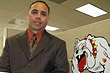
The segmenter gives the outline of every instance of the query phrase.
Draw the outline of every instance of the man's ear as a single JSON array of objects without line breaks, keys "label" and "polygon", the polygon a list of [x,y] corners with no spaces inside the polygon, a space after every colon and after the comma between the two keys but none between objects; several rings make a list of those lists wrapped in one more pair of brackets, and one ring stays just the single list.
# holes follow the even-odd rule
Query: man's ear
[{"label": "man's ear", "polygon": [[49,22],[49,18],[48,16],[47,23],[48,25]]},{"label": "man's ear", "polygon": [[26,19],[27,20],[28,20],[29,14],[27,14]]}]

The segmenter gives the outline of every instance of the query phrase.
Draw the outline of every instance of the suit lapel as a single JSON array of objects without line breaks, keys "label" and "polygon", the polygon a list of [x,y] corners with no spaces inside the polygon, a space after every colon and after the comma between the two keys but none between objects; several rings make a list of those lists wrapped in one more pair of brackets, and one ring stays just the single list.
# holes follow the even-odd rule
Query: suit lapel
[{"label": "suit lapel", "polygon": [[36,56],[44,50],[48,45],[51,41],[50,37],[46,31],[44,31],[43,35],[36,48],[31,58],[30,59],[30,60]]},{"label": "suit lapel", "polygon": [[23,33],[18,37],[18,41],[24,53],[29,60],[30,56],[29,49],[28,41],[27,32],[24,33]]},{"label": "suit lapel", "polygon": [[22,33],[18,38],[18,41],[24,53],[28,59],[29,60],[31,60],[44,50],[49,44],[51,42],[51,38],[50,37],[46,31],[44,31],[44,32],[41,39],[38,44],[32,56],[30,56],[30,53],[29,48],[30,50],[28,43],[28,39],[27,32]]}]

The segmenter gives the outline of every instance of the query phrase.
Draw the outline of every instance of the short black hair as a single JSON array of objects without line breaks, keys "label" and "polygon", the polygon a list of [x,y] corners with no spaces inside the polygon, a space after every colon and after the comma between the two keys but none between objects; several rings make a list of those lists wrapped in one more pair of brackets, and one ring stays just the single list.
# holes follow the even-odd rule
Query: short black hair
[{"label": "short black hair", "polygon": [[48,15],[50,12],[50,8],[47,4],[46,2],[42,1],[36,1],[32,3],[31,4],[29,7],[29,9],[30,9],[32,5],[36,3],[39,2],[43,3],[47,6],[48,10]]}]

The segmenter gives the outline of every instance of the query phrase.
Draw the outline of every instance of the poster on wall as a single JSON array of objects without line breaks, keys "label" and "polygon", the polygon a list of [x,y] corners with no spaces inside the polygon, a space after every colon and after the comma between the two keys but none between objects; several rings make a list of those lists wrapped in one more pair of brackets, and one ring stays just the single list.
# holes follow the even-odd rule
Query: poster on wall
[{"label": "poster on wall", "polygon": [[91,73],[110,73],[109,69],[110,71],[110,46],[106,39],[106,37],[105,39],[102,35],[102,37],[99,37],[89,34],[85,37],[84,38],[84,39],[79,40],[77,37],[75,41],[76,43],[76,44],[74,48],[74,53],[71,61],[72,63],[72,72],[75,73],[83,73],[84,70],[87,70]]}]

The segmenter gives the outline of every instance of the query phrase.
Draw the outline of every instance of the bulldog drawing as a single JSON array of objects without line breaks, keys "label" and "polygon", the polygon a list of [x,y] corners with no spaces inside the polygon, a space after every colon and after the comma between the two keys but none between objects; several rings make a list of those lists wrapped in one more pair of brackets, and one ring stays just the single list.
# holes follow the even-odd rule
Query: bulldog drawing
[{"label": "bulldog drawing", "polygon": [[109,73],[110,67],[110,47],[106,39],[102,37],[96,37],[89,34],[89,35],[82,40],[76,39],[76,44],[74,50],[74,54],[72,60],[71,59],[72,65],[72,69],[73,73],[80,73],[84,71],[85,70],[87,70],[91,72],[92,73]]}]

